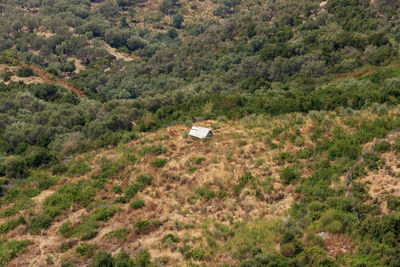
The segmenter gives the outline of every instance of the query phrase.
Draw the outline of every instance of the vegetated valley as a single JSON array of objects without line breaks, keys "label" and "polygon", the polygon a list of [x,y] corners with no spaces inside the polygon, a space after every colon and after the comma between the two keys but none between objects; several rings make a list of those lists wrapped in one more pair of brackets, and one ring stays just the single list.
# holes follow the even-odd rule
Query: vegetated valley
[{"label": "vegetated valley", "polygon": [[[119,266],[400,266],[400,2],[392,0],[276,0],[0,0],[0,266]],[[188,136],[192,125],[207,127],[215,134],[202,140]]]}]

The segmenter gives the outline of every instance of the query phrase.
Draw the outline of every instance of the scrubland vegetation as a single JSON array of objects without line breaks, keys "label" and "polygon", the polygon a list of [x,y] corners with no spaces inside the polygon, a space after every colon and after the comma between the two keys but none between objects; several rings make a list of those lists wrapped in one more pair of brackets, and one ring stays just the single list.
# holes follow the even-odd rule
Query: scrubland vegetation
[{"label": "scrubland vegetation", "polygon": [[[400,133],[399,4],[395,1],[328,0],[284,1],[218,0],[191,1],[75,0],[64,1],[42,0],[0,0],[0,238],[0,265],[21,266],[304,266],[400,266]],[[212,129],[214,137],[195,141],[187,136],[193,122]]]}]

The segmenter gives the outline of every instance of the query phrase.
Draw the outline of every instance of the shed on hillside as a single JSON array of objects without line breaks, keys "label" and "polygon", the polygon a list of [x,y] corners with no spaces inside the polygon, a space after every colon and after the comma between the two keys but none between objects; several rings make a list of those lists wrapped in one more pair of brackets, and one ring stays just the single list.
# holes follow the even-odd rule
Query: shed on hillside
[{"label": "shed on hillside", "polygon": [[214,136],[211,130],[210,129],[198,126],[193,126],[189,133],[189,136],[201,139],[208,137]]}]

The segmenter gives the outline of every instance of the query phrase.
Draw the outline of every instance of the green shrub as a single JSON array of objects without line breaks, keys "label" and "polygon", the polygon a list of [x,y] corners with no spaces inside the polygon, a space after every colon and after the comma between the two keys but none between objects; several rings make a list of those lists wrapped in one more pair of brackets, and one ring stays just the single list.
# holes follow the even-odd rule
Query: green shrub
[{"label": "green shrub", "polygon": [[123,190],[121,186],[117,185],[113,185],[111,189],[112,192],[116,194],[119,194],[123,192]]},{"label": "green shrub", "polygon": [[189,173],[193,173],[199,169],[199,167],[197,166],[192,166],[188,168],[187,171]]},{"label": "green shrub", "polygon": [[325,230],[332,233],[338,233],[342,232],[343,228],[343,224],[339,221],[337,220],[335,220],[325,226]]},{"label": "green shrub", "polygon": [[382,141],[382,142],[376,144],[374,148],[374,151],[377,152],[381,153],[389,151],[391,146],[390,147],[390,143],[386,141]]},{"label": "green shrub", "polygon": [[134,224],[134,228],[136,233],[140,233],[145,230],[150,228],[151,226],[151,222],[147,220],[142,220],[140,221],[139,221]]},{"label": "green shrub", "polygon": [[206,188],[202,187],[195,189],[195,193],[199,195],[201,197],[208,201],[209,200],[215,197],[215,192]]},{"label": "green shrub", "polygon": [[284,184],[289,184],[299,179],[300,178],[300,174],[299,173],[295,167],[290,166],[283,169],[280,173],[280,177]]},{"label": "green shrub", "polygon": [[117,213],[118,209],[117,207],[111,206],[112,207],[104,208],[99,208],[96,210],[95,211],[92,218],[97,221],[106,221],[112,217]]},{"label": "green shrub", "polygon": [[160,144],[155,144],[157,145],[146,146],[141,149],[139,153],[142,157],[143,156],[147,154],[159,155],[164,154],[168,152],[168,148],[163,146]]},{"label": "green shrub", "polygon": [[144,207],[145,203],[144,200],[142,200],[138,199],[140,200],[135,200],[131,202],[130,207],[133,209],[139,209],[143,207]]},{"label": "green shrub", "polygon": [[10,260],[14,258],[18,255],[26,251],[28,246],[28,245],[32,243],[32,241],[28,240],[14,240],[0,239],[0,266],[6,266]]},{"label": "green shrub", "polygon": [[256,178],[252,176],[253,175],[249,172],[246,172],[241,178],[239,184],[235,185],[234,188],[234,195],[239,196],[243,188],[250,182],[254,182]]},{"label": "green shrub", "polygon": [[399,136],[395,138],[395,141],[393,145],[393,150],[397,152],[400,152],[400,136]]},{"label": "green shrub", "polygon": [[385,198],[387,202],[387,206],[390,211],[399,211],[400,204],[400,200],[399,198],[392,195],[387,195]]},{"label": "green shrub", "polygon": [[19,77],[29,77],[34,75],[34,73],[32,69],[28,67],[22,67],[17,70],[16,75]]},{"label": "green shrub", "polygon": [[306,148],[299,150],[297,153],[297,157],[301,159],[308,159],[312,157],[313,153],[314,153],[312,148]]},{"label": "green shrub", "polygon": [[5,234],[11,230],[15,228],[19,225],[26,224],[25,218],[22,216],[18,217],[20,218],[15,219],[11,219],[2,224],[0,224],[0,232],[1,234]]},{"label": "green shrub", "polygon": [[127,238],[127,234],[128,236],[129,230],[126,228],[120,228],[106,234],[106,236],[112,238],[116,238],[124,240],[128,239]]},{"label": "green shrub", "polygon": [[160,168],[165,166],[167,162],[167,159],[163,158],[155,158],[157,159],[153,159],[151,162],[151,166],[156,168]]},{"label": "green shrub", "polygon": [[207,160],[203,157],[193,157],[195,158],[190,158],[190,161],[197,165],[200,165],[203,161]]},{"label": "green shrub", "polygon": [[95,253],[95,251],[99,248],[95,245],[85,243],[81,243],[76,249],[76,251],[79,255],[91,258]]},{"label": "green shrub", "polygon": [[136,195],[139,191],[143,189],[143,186],[139,184],[132,184],[127,187],[124,193],[128,201]]},{"label": "green shrub", "polygon": [[51,168],[52,173],[55,175],[64,174],[68,169],[66,165],[64,164],[60,163],[55,165]]},{"label": "green shrub", "polygon": [[70,177],[82,176],[83,175],[90,171],[91,169],[88,165],[82,162],[76,162],[71,165],[68,171],[67,175]]},{"label": "green shrub", "polygon": [[7,163],[6,168],[7,177],[20,179],[25,178],[29,176],[29,172],[27,163],[25,159],[21,157],[17,157],[12,159]]},{"label": "green shrub", "polygon": [[38,189],[42,190],[46,190],[55,185],[56,183],[56,179],[49,178],[45,177],[45,178],[40,180],[37,185]]},{"label": "green shrub", "polygon": [[353,214],[349,213],[342,212],[337,210],[329,209],[323,213],[319,221],[321,223],[321,227],[326,231],[328,231],[334,233],[343,233],[347,231],[348,230],[352,229],[352,226],[355,221],[355,217]]},{"label": "green shrub", "polygon": [[170,244],[178,243],[179,242],[179,238],[176,236],[172,234],[168,234],[164,236],[163,239],[163,243]]},{"label": "green shrub", "polygon": [[161,224],[161,222],[157,220],[151,221],[146,220],[142,220],[137,222],[134,224],[134,229],[136,234],[142,234],[150,231],[160,226]]},{"label": "green shrub", "polygon": [[101,251],[95,255],[89,265],[91,267],[113,267],[113,259],[110,253],[108,253],[104,251]]},{"label": "green shrub", "polygon": [[364,165],[366,165],[367,166],[369,170],[375,170],[379,169],[379,166],[381,159],[379,156],[379,155],[372,153],[366,153],[364,156]]},{"label": "green shrub", "polygon": [[133,266],[143,266],[148,267],[153,266],[150,259],[151,259],[151,257],[150,253],[146,250],[141,250],[135,255],[134,264]]},{"label": "green shrub", "polygon": [[189,251],[185,254],[185,259],[191,259],[191,258],[196,261],[201,261],[205,259],[206,251],[203,249],[199,248],[195,248]]},{"label": "green shrub", "polygon": [[152,184],[152,179],[153,179],[151,175],[147,174],[141,174],[136,177],[136,182],[143,185],[143,186],[147,186]]},{"label": "green shrub", "polygon": [[42,215],[37,215],[30,218],[30,222],[28,225],[28,229],[31,234],[40,234],[40,232],[42,229],[46,229],[51,226],[52,218],[47,214],[40,214]]}]

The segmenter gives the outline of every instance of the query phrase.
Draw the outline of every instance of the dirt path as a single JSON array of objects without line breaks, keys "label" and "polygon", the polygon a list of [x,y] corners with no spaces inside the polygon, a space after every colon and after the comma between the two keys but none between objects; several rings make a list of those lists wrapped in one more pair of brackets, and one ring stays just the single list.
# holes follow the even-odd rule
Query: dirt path
[{"label": "dirt path", "polygon": [[69,91],[74,93],[79,97],[85,97],[86,95],[71,85],[67,82],[57,77],[55,77],[49,73],[35,66],[23,63],[25,64],[21,65],[24,67],[28,67],[32,69],[34,71],[35,75],[39,76],[42,80],[48,83],[56,83],[66,87],[68,90]]}]

